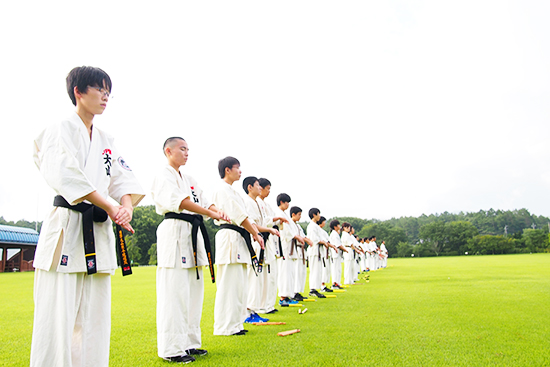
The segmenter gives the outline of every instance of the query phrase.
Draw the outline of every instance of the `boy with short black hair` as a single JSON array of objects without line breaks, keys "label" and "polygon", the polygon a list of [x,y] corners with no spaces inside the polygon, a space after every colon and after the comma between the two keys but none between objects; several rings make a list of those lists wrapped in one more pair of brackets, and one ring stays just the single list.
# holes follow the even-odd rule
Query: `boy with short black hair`
[{"label": "boy with short black hair", "polygon": [[[322,292],[334,292],[330,289],[331,281],[331,269],[332,255],[331,251],[335,249],[326,247],[321,253],[323,265],[321,283],[322,281]],[[328,233],[323,229],[326,224],[326,218],[322,215],[317,223],[321,230],[320,232],[325,242],[330,243],[330,237]]]},{"label": "boy with short black hair", "polygon": [[[264,282],[264,292],[262,293],[261,308],[266,313],[274,313],[278,311],[274,306],[277,300],[277,286],[278,270],[277,259],[279,255],[280,239],[278,236],[264,234],[265,253]],[[267,178],[260,178],[259,181],[261,188],[260,194],[256,199],[263,216],[266,220],[266,227],[279,230],[279,226],[283,226],[285,223],[289,223],[287,219],[283,217],[277,216],[265,200],[270,195],[271,183]]]},{"label": "boy with short black hair", "polygon": [[330,237],[330,241],[337,249],[331,249],[332,255],[332,261],[331,265],[333,288],[342,289],[340,284],[341,280],[342,265],[341,265],[343,254],[348,252],[348,249],[345,248],[341,241],[340,234],[342,228],[338,220],[333,220],[330,224],[331,232]]},{"label": "boy with short black hair", "polygon": [[[261,322],[267,322],[268,319],[260,317],[256,312],[267,312],[262,307],[262,295],[264,292],[265,282],[265,274],[267,274],[267,269],[262,268],[265,257],[265,250],[260,248],[258,243],[254,241],[253,245],[255,252],[259,255],[258,259],[261,266],[256,269],[251,265],[248,265],[248,285],[247,308],[251,314],[245,320],[246,323]],[[256,199],[261,194],[261,188],[259,181],[256,177],[251,176],[243,179],[243,188],[247,195],[244,199],[249,218],[255,225],[260,234],[265,233],[279,237],[279,232],[275,229],[266,227],[267,220],[264,216]],[[264,238],[264,248],[265,246],[265,236]]]},{"label": "boy with short black hair", "polygon": [[309,278],[310,296],[315,296],[319,298],[327,298],[320,293],[317,289],[322,289],[322,256],[321,254],[325,252],[325,248],[334,247],[327,241],[326,241],[324,236],[321,232],[322,230],[317,223],[321,218],[320,210],[316,208],[311,208],[309,211],[309,216],[311,220],[307,227],[307,237],[312,241],[313,245],[308,249],[309,255],[309,265],[310,271]]},{"label": "boy with short black hair", "polygon": [[221,227],[216,236],[216,251],[215,255],[218,272],[217,281],[217,288],[214,313],[214,335],[245,335],[243,323],[247,316],[246,308],[247,296],[247,263],[253,263],[256,267],[257,259],[252,246],[250,236],[264,248],[263,240],[257,228],[248,218],[246,207],[242,197],[233,189],[232,184],[241,178],[240,162],[235,157],[226,157],[218,162],[218,169],[222,180],[218,188],[215,192],[212,200],[215,205],[229,216],[230,222],[223,220],[215,220],[215,224]]},{"label": "boy with short black hair", "polygon": [[289,206],[291,200],[289,195],[285,194],[280,194],[277,198],[278,208],[275,213],[280,217],[284,217],[290,223],[284,224],[280,228],[280,234],[281,246],[279,251],[280,255],[278,262],[278,294],[280,298],[279,304],[282,306],[288,306],[297,302],[291,299],[294,295],[295,275],[295,262],[297,258],[297,243],[304,245],[304,238],[300,235],[297,227],[293,224],[297,214],[295,207],[291,208],[291,219],[285,213]]},{"label": "boy with short black hair", "polygon": [[310,239],[306,237],[302,227],[298,224],[301,219],[302,209],[296,206],[290,209],[292,223],[296,228],[300,237],[304,240],[303,244],[297,241],[295,243],[295,248],[296,258],[294,262],[294,293],[293,300],[299,302],[308,298],[301,295],[305,290],[305,286],[307,275],[307,267],[306,263],[307,257],[306,245],[311,247],[313,244]]},{"label": "boy with short black hair", "polygon": [[[49,186],[57,193],[53,209],[45,220],[37,246],[34,263],[35,271],[34,295],[35,309],[30,362],[30,366],[109,366],[111,307],[111,277],[117,267],[112,221],[133,233],[131,222],[134,207],[144,198],[144,192],[127,164],[118,151],[111,136],[94,126],[94,117],[103,113],[107,105],[112,88],[111,80],[108,74],[96,67],[83,66],[72,69],[66,79],[67,91],[76,110],[70,117],[45,129],[34,141],[34,160]],[[108,200],[109,196],[122,205],[113,205]]]}]

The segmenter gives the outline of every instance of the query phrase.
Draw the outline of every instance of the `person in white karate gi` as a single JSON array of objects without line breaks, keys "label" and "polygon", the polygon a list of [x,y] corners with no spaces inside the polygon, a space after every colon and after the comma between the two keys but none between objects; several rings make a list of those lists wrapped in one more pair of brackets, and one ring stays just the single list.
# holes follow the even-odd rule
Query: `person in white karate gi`
[{"label": "person in white karate gi", "polygon": [[[109,366],[111,306],[110,278],[117,268],[115,249],[115,239],[111,221],[132,232],[131,221],[134,207],[144,198],[144,192],[128,165],[114,144],[112,137],[94,125],[94,117],[103,113],[107,105],[112,88],[111,80],[107,73],[96,67],[83,66],[72,69],[66,79],[67,91],[76,109],[68,118],[45,129],[34,141],[34,160],[47,183],[57,194],[53,209],[44,221],[35,256],[34,318],[30,362],[30,366]],[[107,197],[113,199],[121,205],[113,205]],[[83,248],[86,240],[87,251]]]},{"label": "person in white karate gi", "polygon": [[331,267],[332,277],[332,287],[338,289],[342,289],[341,284],[340,286],[341,280],[342,266],[343,254],[349,252],[347,248],[342,244],[340,236],[341,230],[341,226],[339,221],[335,219],[331,221],[330,226],[331,230],[330,237],[330,241],[337,249],[331,249],[332,257]]},{"label": "person in white karate gi", "polygon": [[[198,184],[191,176],[182,172],[181,167],[187,163],[189,150],[187,142],[182,137],[171,137],[164,142],[163,150],[168,162],[155,177],[152,188],[152,197],[158,214],[166,217],[157,228],[157,341],[159,357],[174,362],[193,362],[194,356],[207,355],[207,350],[201,349],[201,334],[200,323],[202,312],[204,293],[204,287],[202,267],[209,264],[210,245],[206,249],[202,231],[205,227],[201,225],[203,217],[217,219],[229,220],[226,214],[208,201]],[[197,226],[196,244],[192,240],[192,226]]]},{"label": "person in white karate gi", "polygon": [[264,242],[257,228],[249,219],[243,199],[231,185],[241,178],[240,162],[235,157],[227,157],[219,160],[218,167],[221,181],[213,196],[212,202],[230,217],[230,222],[223,220],[215,220],[215,224],[221,227],[215,236],[216,250],[215,256],[217,267],[217,288],[214,311],[214,335],[245,335],[246,331],[243,327],[243,322],[248,316],[246,307],[248,291],[247,283],[247,264],[256,259],[252,249],[248,247],[252,239],[259,243],[260,248],[264,249]]},{"label": "person in white karate gi", "polygon": [[[294,297],[295,279],[296,275],[295,264],[298,254],[298,248],[302,248],[305,242],[293,220],[297,214],[293,211],[295,207],[291,210],[291,217],[289,218],[285,212],[289,207],[291,199],[288,194],[282,193],[277,196],[277,200],[278,208],[275,210],[276,216],[285,218],[289,223],[284,223],[279,227],[280,233],[280,247],[278,251],[279,257],[277,261],[278,269],[278,296],[280,297],[279,306],[288,306],[293,303],[298,303],[292,299]],[[299,212],[301,216],[301,208]]]},{"label": "person in white karate gi", "polygon": [[298,231],[300,238],[304,240],[304,245],[297,241],[295,244],[296,259],[294,262],[295,270],[294,293],[293,300],[299,302],[308,298],[303,296],[302,294],[305,290],[305,286],[307,275],[307,254],[306,245],[309,249],[314,243],[307,237],[299,223],[301,219],[302,211],[300,207],[292,207],[290,210],[292,223]]},{"label": "person in white karate gi", "polygon": [[354,244],[353,238],[350,232],[352,231],[352,227],[350,223],[344,222],[342,225],[342,229],[341,244],[350,252],[344,253],[344,284],[348,285],[350,284],[354,284],[355,279],[354,272],[355,255],[357,250]]},{"label": "person in white karate gi", "polygon": [[333,246],[324,240],[324,236],[321,232],[322,230],[317,223],[320,219],[321,216],[319,208],[311,208],[308,213],[311,220],[307,227],[307,236],[313,243],[309,250],[309,266],[310,270],[309,279],[310,296],[314,296],[320,298],[327,298],[319,292],[318,289],[323,290],[322,283],[322,272],[323,264],[321,255],[325,253],[326,249]]},{"label": "person in white karate gi", "polygon": [[385,241],[382,241],[382,243],[380,247],[382,257],[382,261],[381,265],[384,269],[385,268],[387,267],[388,251],[385,245]]},{"label": "person in white karate gi", "polygon": [[[321,256],[323,264],[322,271],[321,286],[323,292],[333,292],[329,287],[331,286],[331,270],[332,254],[333,248],[326,248],[322,250]],[[322,215],[317,223],[320,229],[319,233],[321,234],[324,241],[330,244],[330,237],[328,233],[323,229],[326,224],[326,218]]]},{"label": "person in white karate gi", "polygon": [[[267,266],[264,266],[267,247],[263,252],[258,243],[254,242],[253,247],[258,257],[260,266],[257,270],[251,265],[247,265],[248,281],[248,285],[247,308],[250,314],[244,321],[248,323],[261,322],[266,322],[269,320],[259,316],[257,312],[266,313],[262,306],[262,296],[264,292],[265,284],[265,277],[264,272],[267,273]],[[267,227],[268,218],[264,218],[259,204],[256,199],[261,194],[261,188],[259,181],[256,177],[251,176],[243,179],[243,189],[247,195],[244,198],[247,212],[249,216],[249,220],[254,223],[257,229],[261,233],[265,233],[275,236],[279,236],[279,232],[276,229]],[[264,247],[266,242],[264,236]]]},{"label": "person in white karate gi", "polygon": [[[266,314],[274,313],[278,311],[274,306],[277,300],[277,282],[278,272],[277,259],[279,256],[279,244],[280,238],[277,236],[269,235],[266,242],[264,234],[264,243],[266,250],[264,271],[262,273],[264,277],[264,290],[262,294],[261,304],[261,308]],[[278,230],[279,226],[290,223],[285,217],[278,217],[265,200],[269,196],[271,188],[271,182],[265,178],[260,178],[259,183],[261,187],[260,195],[256,199],[268,228],[274,228]]]}]

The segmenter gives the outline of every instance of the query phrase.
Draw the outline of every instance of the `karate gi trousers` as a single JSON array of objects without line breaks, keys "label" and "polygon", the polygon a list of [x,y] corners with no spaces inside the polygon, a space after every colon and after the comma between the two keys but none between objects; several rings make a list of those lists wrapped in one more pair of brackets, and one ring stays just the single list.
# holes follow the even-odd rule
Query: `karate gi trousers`
[{"label": "karate gi trousers", "polygon": [[246,309],[248,281],[247,270],[247,265],[242,263],[233,263],[229,264],[217,265],[217,276],[216,280],[217,288],[214,312],[214,335],[232,335],[244,329],[243,326],[244,321],[248,315]]},{"label": "karate gi trousers", "polygon": [[342,263],[342,261],[341,256],[337,256],[332,258],[331,266],[332,280],[333,283],[341,284]]},{"label": "karate gi trousers", "polygon": [[295,280],[295,266],[296,260],[291,259],[287,258],[286,259],[280,258],[277,261],[279,266],[278,279],[278,293],[279,297],[286,297],[291,298],[294,296]]},{"label": "karate gi trousers", "polygon": [[261,309],[263,313],[266,313],[272,311],[277,300],[277,289],[278,267],[276,259],[270,263],[265,265],[263,272],[264,278],[264,285],[262,294]]},{"label": "karate gi trousers", "polygon": [[310,270],[309,277],[309,289],[321,289],[322,267],[323,269],[322,259],[317,256],[310,256],[309,261],[309,266]]},{"label": "karate gi trousers", "polygon": [[297,259],[295,262],[295,278],[294,289],[293,287],[294,292],[293,295],[296,293],[303,293],[305,290],[305,286],[307,275],[307,267],[304,263],[302,259]]},{"label": "karate gi trousers", "polygon": [[86,366],[95,367],[107,367],[109,363],[110,333],[111,325],[111,284],[110,273],[99,273],[92,275],[85,273],[62,273],[35,269],[34,299],[35,307],[30,363],[30,367],[82,367]]},{"label": "karate gi trousers", "polygon": [[352,259],[345,259],[344,262],[344,284],[354,284],[354,269],[355,259],[351,258]]},{"label": "karate gi trousers", "polygon": [[199,268],[200,279],[197,279],[195,268],[171,268],[157,267],[157,334],[158,356],[162,358],[184,355],[186,350],[201,347],[201,333],[200,324],[202,312],[204,293],[203,267]]}]

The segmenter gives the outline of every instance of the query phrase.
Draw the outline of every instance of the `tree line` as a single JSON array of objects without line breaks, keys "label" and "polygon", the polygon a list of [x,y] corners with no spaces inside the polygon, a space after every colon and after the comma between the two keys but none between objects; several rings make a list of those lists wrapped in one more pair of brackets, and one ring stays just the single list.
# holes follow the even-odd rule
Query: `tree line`
[{"label": "tree line", "polygon": [[[451,213],[445,212],[440,214],[422,215],[418,217],[401,217],[383,221],[375,219],[362,219],[354,217],[337,217],[328,219],[324,229],[328,232],[330,220],[337,219],[341,222],[349,222],[355,229],[356,235],[360,237],[376,236],[379,243],[384,240],[390,257],[434,256],[478,255],[541,252],[550,252],[549,232],[550,218],[533,215],[526,209],[504,211],[491,209],[472,213]],[[156,229],[164,218],[157,214],[153,205],[135,207],[132,224],[136,234],[126,233],[129,255],[134,264],[156,264]],[[15,222],[9,222],[0,217],[0,223],[41,230],[42,222],[35,223],[22,220]],[[218,229],[211,220],[206,220],[205,224],[215,252],[215,235]],[[306,227],[307,223],[303,221],[302,228]]]}]

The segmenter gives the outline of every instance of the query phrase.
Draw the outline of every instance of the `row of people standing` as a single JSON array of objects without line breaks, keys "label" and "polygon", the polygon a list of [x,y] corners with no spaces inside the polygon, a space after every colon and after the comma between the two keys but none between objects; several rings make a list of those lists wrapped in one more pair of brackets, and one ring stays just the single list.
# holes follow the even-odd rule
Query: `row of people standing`
[{"label": "row of people standing", "polygon": [[[245,180],[246,202],[231,186],[241,178],[240,162],[231,156],[220,160],[218,167],[221,181],[210,202],[193,178],[179,170],[188,160],[188,146],[183,138],[168,138],[163,147],[168,163],[155,178],[151,193],[157,212],[165,217],[157,231],[157,339],[159,356],[173,362],[191,362],[208,352],[202,348],[200,324],[204,296],[203,266],[210,265],[211,281],[215,280],[212,255],[203,221],[205,217],[211,217],[220,228],[216,235],[217,288],[214,315],[214,335],[246,335],[243,321],[258,319],[256,312],[275,312],[276,299],[283,306],[305,290],[306,260],[310,263],[310,295],[323,296],[318,290],[328,290],[325,249],[348,252],[344,245],[334,246],[316,222],[320,220],[320,213],[316,208],[309,211],[311,221],[307,237],[298,223],[302,210],[297,207],[290,208],[290,217],[284,212],[289,208],[290,196],[278,196],[278,210],[272,211],[263,200],[269,193],[270,184],[251,177]],[[31,366],[108,366],[110,341],[110,277],[117,268],[112,223],[133,233],[131,222],[134,208],[146,196],[131,170],[114,145],[112,137],[94,126],[93,118],[105,110],[113,87],[109,75],[99,68],[83,66],[72,69],[67,78],[67,91],[77,110],[69,118],[49,127],[34,140],[34,159],[45,180],[57,194],[52,211],[44,223],[35,256],[34,321],[31,351]],[[109,196],[121,205],[115,205],[108,201]],[[333,279],[340,278],[335,270]],[[305,244],[310,245],[306,256]],[[119,238],[123,233],[117,228]]]}]

